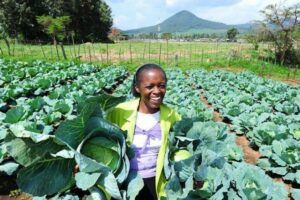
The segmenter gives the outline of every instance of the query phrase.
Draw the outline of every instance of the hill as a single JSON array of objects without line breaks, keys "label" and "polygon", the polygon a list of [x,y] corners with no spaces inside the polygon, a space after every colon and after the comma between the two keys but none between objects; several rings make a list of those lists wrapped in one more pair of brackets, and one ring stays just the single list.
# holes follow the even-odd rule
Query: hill
[{"label": "hill", "polygon": [[198,17],[192,13],[184,10],[179,12],[160,23],[156,25],[152,26],[135,29],[125,31],[125,33],[130,34],[136,34],[149,33],[153,32],[156,33],[160,32],[161,33],[165,32],[178,33],[225,33],[229,28],[234,27],[238,28],[240,32],[245,32],[250,29],[250,24],[228,25],[223,23],[206,20]]}]

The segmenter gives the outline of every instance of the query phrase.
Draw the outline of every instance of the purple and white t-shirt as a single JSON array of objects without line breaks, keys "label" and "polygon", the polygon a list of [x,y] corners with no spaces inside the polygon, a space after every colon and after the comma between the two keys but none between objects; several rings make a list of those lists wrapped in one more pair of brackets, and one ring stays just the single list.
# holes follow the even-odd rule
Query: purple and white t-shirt
[{"label": "purple and white t-shirt", "polygon": [[158,112],[151,114],[146,114],[138,112],[134,135],[132,144],[135,154],[134,158],[130,162],[131,170],[137,171],[143,178],[147,178],[154,177],[156,172],[156,164],[157,158],[161,144],[161,128],[159,122],[159,117],[160,113]]}]

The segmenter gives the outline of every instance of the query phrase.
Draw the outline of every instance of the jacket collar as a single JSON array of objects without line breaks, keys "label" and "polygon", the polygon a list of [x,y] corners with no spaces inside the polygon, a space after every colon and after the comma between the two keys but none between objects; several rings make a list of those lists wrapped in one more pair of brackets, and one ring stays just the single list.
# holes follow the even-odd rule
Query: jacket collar
[{"label": "jacket collar", "polygon": [[[138,108],[140,100],[140,98],[136,98],[138,99],[134,99],[131,103],[131,107],[132,111],[130,114],[131,115],[123,115],[123,117],[126,121],[131,122],[136,120],[137,112],[138,112]],[[160,121],[163,120],[165,120],[170,117],[172,113],[167,111],[168,107],[163,104],[161,104],[160,107]]]}]

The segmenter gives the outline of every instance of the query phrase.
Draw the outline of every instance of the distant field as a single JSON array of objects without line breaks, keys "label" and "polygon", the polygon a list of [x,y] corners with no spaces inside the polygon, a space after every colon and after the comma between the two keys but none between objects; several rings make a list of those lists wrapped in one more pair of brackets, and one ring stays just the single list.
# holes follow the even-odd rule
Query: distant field
[{"label": "distant field", "polygon": [[56,61],[73,60],[80,62],[90,62],[103,65],[109,65],[113,64],[126,66],[132,71],[142,63],[151,62],[159,63],[164,67],[178,67],[183,69],[183,70],[202,67],[207,69],[224,68],[234,71],[248,70],[260,74],[271,76],[282,79],[288,77],[298,79],[300,78],[300,72],[294,73],[286,68],[270,62],[272,56],[268,53],[271,45],[265,44],[260,44],[259,50],[254,50],[252,45],[247,43],[202,42],[178,42],[156,41],[124,41],[113,44],[95,43],[87,43],[72,45],[64,45],[65,54],[67,59],[64,59],[61,46],[56,50],[55,46],[50,44],[45,45],[39,44],[26,45],[20,44],[11,44],[11,54],[9,57],[7,48],[4,41],[0,41],[0,48],[1,46],[0,56],[6,58],[12,58],[18,60],[46,60],[52,62]]}]

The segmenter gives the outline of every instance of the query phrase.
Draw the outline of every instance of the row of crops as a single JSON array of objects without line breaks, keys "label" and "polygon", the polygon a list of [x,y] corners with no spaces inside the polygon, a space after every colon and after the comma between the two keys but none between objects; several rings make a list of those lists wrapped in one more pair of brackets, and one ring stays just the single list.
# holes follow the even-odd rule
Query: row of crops
[{"label": "row of crops", "polygon": [[[113,66],[102,68],[89,64],[61,63],[51,64],[40,61],[29,63],[0,60],[1,77],[0,84],[0,174],[16,179],[19,189],[36,197],[59,199],[80,199],[83,195],[90,199],[134,199],[143,185],[142,179],[136,173],[129,171],[129,160],[132,155],[129,147],[126,143],[126,134],[105,119],[106,113],[119,102],[134,98],[130,93],[132,77],[123,66]],[[165,157],[164,173],[168,181],[165,188],[167,199],[283,199],[289,198],[300,199],[300,141],[300,88],[262,79],[250,73],[237,74],[221,71],[208,72],[201,70],[193,70],[185,73],[179,69],[167,69],[168,91],[163,102],[178,110],[184,119],[176,124],[169,136],[169,147]],[[228,132],[233,131],[238,135],[245,134],[250,141],[253,148],[258,149],[262,156],[256,166],[244,162],[242,149],[236,143],[236,135]],[[225,122],[230,124],[230,131],[228,124],[213,121],[213,110],[200,101],[200,95],[204,95],[216,111],[220,112]],[[283,178],[284,182],[273,182],[272,175]],[[180,149],[185,155],[184,159],[178,159],[176,156]],[[73,174],[74,166],[79,165],[79,173]],[[95,157],[94,152],[101,152],[100,156]],[[102,93],[111,92],[112,96]],[[290,188],[285,187],[288,183]]]},{"label": "row of crops", "polygon": [[[250,141],[253,148],[258,148],[261,155],[257,165],[268,172],[275,174],[294,184],[300,184],[300,159],[299,155],[300,145],[300,92],[299,87],[294,87],[278,83],[274,81],[261,79],[249,73],[243,73],[238,75],[226,72],[216,72],[210,73],[203,71],[193,71],[193,78],[197,84],[197,87],[201,88],[210,103],[221,112],[223,117],[227,118],[233,126],[231,127],[239,134],[245,134]],[[214,82],[207,81],[214,78]]]}]

